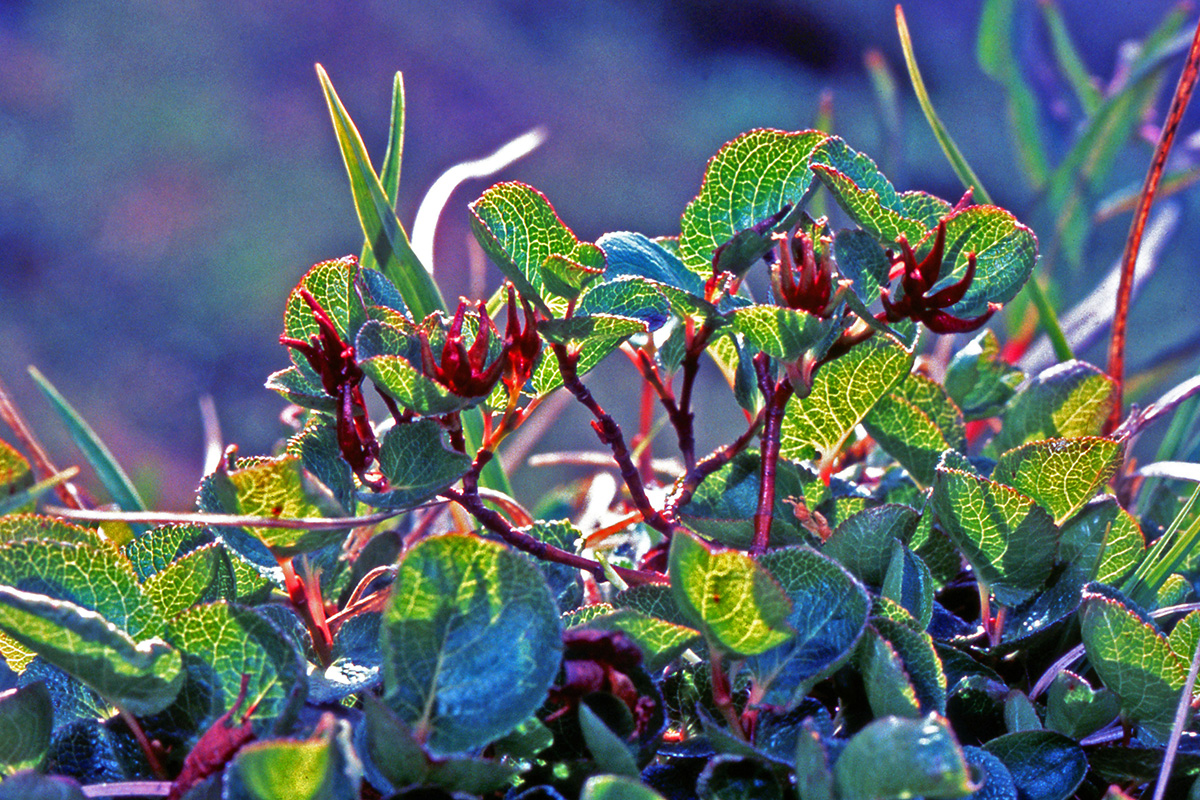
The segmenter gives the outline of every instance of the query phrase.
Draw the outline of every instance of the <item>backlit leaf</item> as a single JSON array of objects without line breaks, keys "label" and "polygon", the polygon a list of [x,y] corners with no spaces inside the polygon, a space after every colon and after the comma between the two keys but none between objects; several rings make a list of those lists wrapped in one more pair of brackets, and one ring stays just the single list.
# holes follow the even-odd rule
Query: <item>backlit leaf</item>
[{"label": "backlit leaf", "polygon": [[1000,411],[1022,381],[1024,375],[1000,356],[1000,344],[994,332],[986,328],[978,334],[965,346],[956,352],[947,368],[943,386],[948,394],[961,409],[966,419],[971,420],[992,416]]},{"label": "backlit leaf", "polygon": [[[951,314],[965,318],[984,313],[988,302],[1004,303],[1012,299],[1029,278],[1037,259],[1038,242],[1031,229],[1020,223],[1009,212],[994,206],[969,206],[945,219],[946,234],[942,267],[938,284],[943,287],[964,277],[968,268],[969,254],[975,253],[976,269],[975,276],[962,300],[948,309]],[[931,248],[934,234],[930,231],[920,249]]]},{"label": "backlit leaf", "polygon": [[1052,513],[1057,524],[1061,524],[1083,506],[1113,475],[1121,462],[1122,444],[1111,439],[1096,437],[1079,437],[1068,439],[1055,439],[1028,443],[1003,454],[993,470],[992,480],[1010,486],[1031,497]]},{"label": "backlit leaf", "polygon": [[907,216],[904,203],[890,182],[878,170],[873,160],[849,147],[840,138],[832,137],[821,144],[812,155],[813,172],[830,191],[839,204],[853,220],[878,240],[885,242],[897,242],[902,236],[911,243],[919,242],[926,230],[924,224]]},{"label": "backlit leaf", "polygon": [[773,305],[750,305],[730,312],[735,329],[743,335],[748,345],[773,357],[785,361],[794,361],[808,349],[816,344],[828,333],[830,326],[828,322],[806,312]]},{"label": "backlit leaf", "polygon": [[946,449],[966,451],[965,423],[961,412],[941,387],[932,379],[916,373],[912,373],[878,401],[863,421],[865,429],[887,452],[898,460],[921,486],[931,485],[939,458]]},{"label": "backlit leaf", "polygon": [[1114,402],[1114,387],[1110,378],[1096,367],[1079,360],[1059,364],[1044,371],[1029,381],[1009,403],[1003,417],[1003,427],[993,444],[998,454],[1030,441],[1046,439],[1096,436],[1100,434]]},{"label": "backlit leaf", "polygon": [[441,428],[434,420],[425,419],[404,425],[397,425],[388,430],[382,439],[379,458],[380,469],[388,480],[389,489],[381,493],[363,491],[358,495],[362,501],[375,507],[395,509],[414,506],[430,498],[459,479],[470,468],[471,460],[468,456],[451,450],[445,446]]}]

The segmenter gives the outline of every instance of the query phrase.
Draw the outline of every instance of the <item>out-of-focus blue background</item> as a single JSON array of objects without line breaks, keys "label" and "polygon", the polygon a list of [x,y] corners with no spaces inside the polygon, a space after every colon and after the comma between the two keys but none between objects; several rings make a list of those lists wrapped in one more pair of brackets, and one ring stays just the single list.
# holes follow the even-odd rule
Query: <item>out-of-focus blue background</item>
[{"label": "out-of-focus blue background", "polygon": [[[904,73],[891,3],[880,0],[615,0],[609,3],[520,0],[289,2],[285,0],[103,0],[5,0],[0,6],[0,375],[61,464],[77,459],[24,370],[34,363],[78,406],[144,486],[162,483],[154,504],[187,508],[200,470],[202,443],[198,397],[213,394],[226,438],[247,454],[267,451],[281,434],[281,399],[261,387],[266,375],[288,361],[277,341],[285,295],[310,263],[360,250],[361,236],[313,64],[323,63],[378,161],[385,143],[392,73],[404,71],[409,119],[398,215],[408,225],[427,186],[452,163],[482,156],[533,125],[546,125],[550,137],[542,148],[498,177],[529,181],[548,195],[565,221],[584,239],[618,229],[675,234],[681,209],[698,189],[705,161],[723,142],[752,127],[805,128],[813,124],[822,90],[832,90],[835,131],[879,161],[898,188],[928,190],[953,200],[962,192],[916,107]],[[920,62],[939,112],[997,201],[1019,212],[1033,200],[1015,174],[1001,91],[975,63],[978,0],[926,0],[905,5]],[[1063,11],[1093,73],[1108,79],[1123,39],[1145,35],[1173,4],[1165,0],[1062,0]],[[1066,88],[1050,68],[1046,33],[1034,0],[1017,0],[1018,42],[1049,125],[1051,154],[1061,154],[1071,123]],[[481,181],[458,190],[438,231],[436,266],[450,298],[466,289],[466,206],[487,184]],[[886,142],[862,56],[873,47],[880,49],[903,91],[903,141]],[[1124,216],[1098,234],[1096,277],[1117,257],[1128,221]],[[1195,320],[1188,292],[1162,291],[1156,314]],[[1151,147],[1118,164],[1112,185],[1140,183]],[[1156,340],[1138,333],[1136,314],[1132,349]]]}]

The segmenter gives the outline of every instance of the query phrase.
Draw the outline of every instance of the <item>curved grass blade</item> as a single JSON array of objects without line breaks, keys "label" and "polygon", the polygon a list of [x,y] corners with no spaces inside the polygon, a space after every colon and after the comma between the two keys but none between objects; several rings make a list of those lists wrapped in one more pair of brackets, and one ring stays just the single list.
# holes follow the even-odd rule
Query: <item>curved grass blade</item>
[{"label": "curved grass blade", "polygon": [[[1104,98],[1086,67],[1068,31],[1059,6],[1052,0],[1044,0],[1039,4],[1049,31],[1053,50],[1060,69],[1070,84],[1084,112],[1089,115],[1095,113]],[[981,34],[984,29],[981,25]]]},{"label": "curved grass blade", "polygon": [[323,67],[317,65],[318,76],[324,92],[350,182],[356,210],[368,243],[379,268],[398,288],[406,304],[418,320],[437,310],[445,310],[446,306],[438,288],[413,251],[406,232],[393,211],[390,200],[371,164],[360,134],[333,87]]},{"label": "curved grass blade", "polygon": [[[394,77],[388,139],[383,162],[379,174],[380,184],[393,209],[397,201],[401,172],[405,123],[405,97],[402,73],[397,71]],[[374,255],[370,240],[364,243],[359,260],[361,267],[371,269],[380,269]]]},{"label": "curved grass blade", "polygon": [[31,366],[27,370],[50,402],[55,411],[66,427],[72,438],[118,506],[124,511],[135,512],[146,511],[147,507],[126,473],[117,462],[114,456],[88,424],[57,390],[36,368]]},{"label": "curved grass blade", "polygon": [[44,493],[48,490],[59,486],[77,477],[79,473],[78,467],[70,467],[46,479],[36,482],[17,493],[4,498],[0,503],[0,516],[6,515],[26,505],[34,502]]}]

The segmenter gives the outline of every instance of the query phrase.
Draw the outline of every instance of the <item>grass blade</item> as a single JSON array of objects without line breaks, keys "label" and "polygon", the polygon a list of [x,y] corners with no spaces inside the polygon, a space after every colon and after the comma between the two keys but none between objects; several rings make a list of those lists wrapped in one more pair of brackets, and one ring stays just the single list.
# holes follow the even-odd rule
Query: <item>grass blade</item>
[{"label": "grass blade", "polygon": [[1054,0],[1042,0],[1040,4],[1047,27],[1050,33],[1052,47],[1060,69],[1070,84],[1085,114],[1090,116],[1096,112],[1103,101],[1103,97],[1092,75],[1088,72],[1067,28],[1060,9]]},{"label": "grass blade", "polygon": [[75,478],[79,473],[79,468],[72,466],[45,479],[39,481],[14,494],[0,500],[0,516],[11,513],[36,500],[48,490],[58,487]]},{"label": "grass blade", "polygon": [[[898,30],[910,77],[920,105],[933,132],[948,160],[965,187],[972,189],[975,198],[984,203],[992,204],[991,198],[940,120],[933,107],[915,58],[911,38],[901,6],[897,5],[895,11]],[[1054,347],[1056,355],[1060,360],[1068,360],[1074,357],[1060,326],[1053,307],[1035,277],[1026,282],[1025,288],[1038,311],[1040,321]]]},{"label": "grass blade", "polygon": [[1014,0],[990,0],[985,4],[981,17],[977,42],[977,58],[985,73],[1004,86],[1006,92],[1009,120],[1020,164],[1031,186],[1036,189],[1045,185],[1049,172],[1046,155],[1039,135],[1040,127],[1036,98],[1021,74],[1012,46],[1012,36]]},{"label": "grass blade", "polygon": [[[384,158],[379,174],[380,183],[393,211],[398,197],[403,151],[406,106],[402,74],[398,71],[394,77],[388,140]],[[360,257],[360,264],[365,268],[379,269],[370,242],[365,241]]]},{"label": "grass blade", "polygon": [[318,64],[317,71],[326,99],[350,182],[356,210],[366,238],[375,259],[383,273],[396,285],[409,309],[420,319],[437,310],[445,310],[445,304],[438,288],[413,251],[406,233],[395,214],[392,203],[371,164],[361,137],[323,68]]},{"label": "grass blade", "polygon": [[93,429],[88,424],[47,379],[35,367],[29,367],[29,372],[49,401],[71,436],[119,508],[129,512],[146,511],[146,506],[127,475]]}]

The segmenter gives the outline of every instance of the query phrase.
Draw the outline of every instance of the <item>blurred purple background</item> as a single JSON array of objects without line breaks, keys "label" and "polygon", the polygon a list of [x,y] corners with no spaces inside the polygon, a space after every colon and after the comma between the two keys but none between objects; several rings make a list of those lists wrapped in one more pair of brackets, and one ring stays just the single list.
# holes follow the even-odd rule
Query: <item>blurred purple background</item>
[{"label": "blurred purple background", "polygon": [[[832,91],[835,132],[877,159],[900,189],[925,189],[954,200],[961,192],[916,106],[904,74],[891,3],[880,0],[815,0],[547,2],[540,0],[297,2],[281,0],[3,1],[0,20],[0,376],[62,465],[78,458],[24,370],[36,364],[96,427],[156,505],[186,509],[201,471],[202,439],[197,399],[213,394],[226,438],[247,454],[266,452],[280,436],[282,399],[261,387],[267,375],[288,361],[277,341],[285,295],[312,262],[359,251],[361,235],[313,64],[323,63],[378,162],[385,143],[392,74],[401,69],[407,87],[408,121],[399,215],[408,226],[429,183],[455,162],[480,157],[532,126],[545,125],[550,137],[540,149],[498,177],[524,180],[544,191],[581,238],[627,228],[654,235],[677,233],[679,213],[698,189],[705,161],[725,141],[752,127],[810,128],[823,90]],[[1001,91],[976,65],[975,43],[980,1],[926,0],[905,5],[919,60],[941,116],[999,203],[1020,212],[1032,200],[1014,172]],[[1173,4],[1164,0],[1063,2],[1063,11],[1093,73],[1108,78],[1121,40],[1146,34]],[[1062,108],[1064,90],[1047,66],[1046,34],[1034,1],[1017,0],[1018,40],[1056,140],[1046,144],[1060,154],[1071,122]],[[438,230],[436,266],[450,298],[466,289],[466,204],[487,186],[480,180],[457,191]],[[902,141],[887,142],[862,57],[871,47],[880,49],[903,91]],[[1117,258],[1127,217],[1101,231],[1097,275]],[[1163,292],[1157,309],[1195,329],[1187,292]],[[1119,166],[1112,185],[1141,182],[1149,146]],[[1076,296],[1094,276],[1063,291]]]}]

